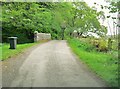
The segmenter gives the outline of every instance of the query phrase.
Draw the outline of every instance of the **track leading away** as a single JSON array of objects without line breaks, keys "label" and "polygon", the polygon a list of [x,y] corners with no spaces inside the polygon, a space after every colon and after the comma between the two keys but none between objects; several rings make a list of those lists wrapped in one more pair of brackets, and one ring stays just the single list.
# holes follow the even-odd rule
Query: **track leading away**
[{"label": "track leading away", "polygon": [[[3,81],[5,77],[6,83],[4,80],[3,82],[3,88],[4,86],[7,87],[105,87],[105,86],[104,82],[97,77],[96,76],[94,73],[90,72],[86,66],[72,53],[65,40],[61,41],[55,40],[51,41],[50,41],[41,45],[40,45],[34,49],[32,49],[31,53],[28,55],[20,67],[20,68],[17,69],[17,73],[14,77],[13,75],[13,79],[9,79],[10,77],[5,74],[3,76]],[[20,59],[18,58],[19,60],[15,59],[18,61],[14,62],[19,64]],[[5,71],[5,67],[4,69],[3,67],[3,71]],[[24,55],[25,54],[21,55],[24,56]],[[2,66],[4,67],[4,65]],[[7,73],[6,71],[5,73]],[[10,72],[10,69],[9,70]]]}]

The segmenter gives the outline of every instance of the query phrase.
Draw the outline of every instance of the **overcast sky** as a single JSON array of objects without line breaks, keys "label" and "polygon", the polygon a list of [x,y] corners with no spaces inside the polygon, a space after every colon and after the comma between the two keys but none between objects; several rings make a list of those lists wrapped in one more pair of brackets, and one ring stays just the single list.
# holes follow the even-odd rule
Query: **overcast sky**
[{"label": "overcast sky", "polygon": [[93,6],[95,1],[97,3],[99,4],[104,5],[106,4],[104,0],[84,0],[89,6]]},{"label": "overcast sky", "polygon": [[[101,10],[105,12],[105,16],[109,16],[109,15],[117,17],[117,14],[111,14],[110,15],[109,10],[99,8],[101,7],[99,6],[100,5],[106,6],[108,6],[110,4],[108,3],[103,0],[84,0],[90,7],[95,6],[96,6],[96,7],[98,11],[102,11]],[[112,35],[114,33],[115,27],[113,27],[113,20],[111,19],[106,19],[103,24],[108,27],[108,31],[107,35],[111,35],[111,32],[112,30]],[[93,4],[95,3],[99,4],[99,5],[97,5]],[[101,21],[100,21],[101,23],[103,22]],[[111,29],[111,31],[109,30]],[[113,31],[113,29],[114,29],[114,30]],[[116,31],[115,30],[115,32],[116,32]]]}]

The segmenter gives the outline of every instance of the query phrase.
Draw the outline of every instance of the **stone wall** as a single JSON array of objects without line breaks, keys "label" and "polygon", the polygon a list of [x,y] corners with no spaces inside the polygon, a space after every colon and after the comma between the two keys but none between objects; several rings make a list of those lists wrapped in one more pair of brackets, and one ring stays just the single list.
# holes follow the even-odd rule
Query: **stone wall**
[{"label": "stone wall", "polygon": [[50,40],[51,38],[51,34],[49,33],[41,33],[35,32],[34,35],[34,41],[45,40]]}]

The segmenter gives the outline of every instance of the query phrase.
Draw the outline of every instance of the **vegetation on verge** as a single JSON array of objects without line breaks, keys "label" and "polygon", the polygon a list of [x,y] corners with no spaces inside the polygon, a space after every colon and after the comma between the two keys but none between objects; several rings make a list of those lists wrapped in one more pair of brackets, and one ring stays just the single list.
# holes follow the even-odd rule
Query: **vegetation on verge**
[{"label": "vegetation on verge", "polygon": [[23,52],[27,49],[33,46],[47,41],[48,40],[43,40],[43,41],[32,43],[21,44],[17,44],[17,48],[15,49],[9,49],[10,45],[9,47],[9,44],[5,43],[2,44],[2,46],[0,46],[0,51],[2,48],[2,61],[17,55]]},{"label": "vegetation on verge", "polygon": [[104,80],[110,85],[115,87],[118,86],[118,60],[117,51],[115,54],[114,50],[112,53],[99,52],[94,49],[96,48],[82,40],[76,39],[68,39],[68,43],[73,51],[76,53],[74,54],[77,54],[80,59],[81,60],[89,66],[90,68],[91,69],[96,73]]},{"label": "vegetation on verge", "polygon": [[[68,42],[73,51],[80,57],[80,59],[84,61],[88,66],[105,80],[112,86],[118,86],[117,81],[118,83],[118,74],[117,70],[118,66],[118,58],[117,53],[118,43],[116,43],[117,39],[113,43],[113,45],[111,45],[111,40],[108,45],[108,41],[107,43],[106,40],[109,37],[106,36],[107,30],[108,28],[100,24],[99,20],[101,19],[105,20],[106,17],[105,17],[103,12],[96,12],[98,11],[94,8],[90,8],[85,2],[34,2],[25,2],[27,3],[21,2],[2,2],[0,7],[2,8],[2,14],[0,18],[0,22],[2,22],[2,24],[0,24],[0,26],[2,29],[2,38],[3,42],[8,42],[8,37],[10,36],[14,36],[18,37],[18,43],[24,43],[33,42],[34,32],[35,31],[41,32],[44,33],[51,33],[52,37],[52,39],[61,39],[63,35],[64,34],[66,38],[73,37],[73,34],[75,30],[77,35],[76,37],[81,37],[89,32],[92,32],[97,34],[104,39],[99,40],[95,39],[86,39],[88,40],[82,39],[78,39],[80,40],[74,39],[69,39]],[[5,60],[20,53],[25,49],[30,47],[38,43],[22,44],[18,44],[16,50],[13,50],[9,49],[9,44],[5,44],[1,45],[0,46],[0,50],[2,49],[3,51],[2,56],[2,60]],[[100,5],[102,8],[106,8],[110,10],[110,13],[115,13],[119,11],[120,11],[120,2],[114,3],[116,2],[112,2],[110,7],[108,7]],[[107,16],[107,18],[111,18],[114,20],[118,19],[118,16],[117,18],[109,16]],[[115,22],[113,28],[115,25],[117,30],[118,24],[116,23]],[[109,47],[106,46],[109,45]],[[110,49],[113,48],[112,50]]]}]

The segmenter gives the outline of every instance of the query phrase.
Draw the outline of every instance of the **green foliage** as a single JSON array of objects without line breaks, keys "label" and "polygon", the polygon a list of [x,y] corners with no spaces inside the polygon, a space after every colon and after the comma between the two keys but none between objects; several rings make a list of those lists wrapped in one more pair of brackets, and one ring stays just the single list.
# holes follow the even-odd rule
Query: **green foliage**
[{"label": "green foliage", "polygon": [[98,49],[100,51],[107,52],[108,50],[108,45],[106,40],[102,39],[98,40],[100,41]]},{"label": "green foliage", "polygon": [[100,52],[107,52],[108,51],[108,47],[107,40],[103,39],[93,39],[92,38],[91,43],[95,48],[96,46],[96,50]]},{"label": "green foliage", "polygon": [[[66,5],[69,3],[61,4],[63,3],[46,3],[42,2],[38,3],[32,3],[12,2],[14,3],[10,2],[12,3],[2,3],[2,20],[1,18],[3,25],[2,24],[3,34],[3,41],[7,42],[7,37],[10,36],[16,36],[20,39],[21,39],[25,38],[26,42],[30,40],[30,42],[33,41],[33,32],[37,30],[39,32],[47,33],[51,33],[52,34],[52,38],[59,39],[61,35],[61,24],[67,16],[64,14],[67,12],[62,13],[60,12],[67,11],[69,9]],[[19,40],[20,43],[22,43],[25,41]],[[58,8],[60,7],[61,9]]]},{"label": "green foliage", "polygon": [[115,13],[119,11],[120,9],[120,1],[116,2],[111,2],[109,8],[108,8],[110,11],[110,13]]},{"label": "green foliage", "polygon": [[86,44],[85,42],[77,40],[79,41],[77,42],[76,40],[77,43],[75,44],[81,43],[77,46],[80,48],[87,51],[87,52],[94,51],[95,51],[95,47],[90,44]]},{"label": "green foliage", "polygon": [[[82,42],[87,46],[85,47],[91,51],[105,52],[109,51],[108,50],[108,41],[102,38],[97,39],[93,38],[80,38],[80,44]],[[87,43],[87,44],[86,45],[86,43]]]},{"label": "green foliage", "polygon": [[75,11],[76,14],[74,19],[75,19],[74,25],[78,28],[79,29],[77,29],[80,34],[82,35],[83,33],[90,32],[95,32],[99,31],[100,33],[101,28],[100,24],[97,18],[98,14],[96,11],[87,6],[88,5],[84,2],[80,2],[82,3],[75,2],[77,3],[74,3],[75,7],[78,9],[76,10]]},{"label": "green foliage", "polygon": [[[25,2],[27,3],[21,2],[2,2],[2,15],[0,19],[1,22],[2,20],[2,28],[3,32],[2,39],[3,37],[3,42],[7,42],[7,37],[12,36],[17,36],[19,39],[19,43],[29,42],[33,42],[33,36],[34,31],[36,31],[44,33],[51,33],[52,37],[52,39],[61,39],[63,34],[70,36],[71,33],[75,30],[82,34],[88,31],[96,32],[100,33],[101,29],[100,23],[99,22],[97,18],[98,14],[96,11],[89,7],[87,5],[85,2],[44,2]],[[64,32],[62,28],[63,24],[65,28],[65,30]],[[24,39],[24,40],[21,39],[25,38]]]},{"label": "green foliage", "polygon": [[1,48],[2,48],[3,52],[2,50],[2,60],[5,60],[18,54],[24,51],[25,49],[30,47],[34,45],[35,44],[37,43],[30,43],[28,44],[21,44],[17,45],[17,49],[15,50],[9,49],[9,44],[3,44]]},{"label": "green foliage", "polygon": [[[90,46],[91,48],[91,50],[95,50],[99,52],[105,52],[114,51],[118,51],[118,41],[115,40],[117,39],[111,38],[80,38],[81,43],[82,41],[88,48]],[[109,39],[111,39],[111,42],[109,42]],[[88,44],[89,46],[87,46]],[[86,45],[86,43],[87,43],[87,44]],[[110,44],[109,45],[109,43],[110,43]]]},{"label": "green foliage", "polygon": [[88,67],[98,75],[104,80],[111,86],[118,87],[118,57],[116,52],[108,53],[99,52],[95,51],[86,51],[84,47],[84,46],[79,47],[79,45],[87,44],[90,45],[84,41],[84,42],[77,39],[68,39],[68,43],[73,51],[76,53],[74,54],[77,54],[80,59],[81,60],[88,65]]},{"label": "green foliage", "polygon": [[2,55],[0,54],[0,57],[2,57],[1,60],[7,60],[7,59],[12,57],[18,55],[23,52],[27,49],[38,44],[42,43],[47,41],[48,40],[43,40],[43,41],[32,43],[21,44],[17,44],[17,48],[15,49],[9,49],[10,45],[5,43],[0,45],[0,51],[1,49],[0,53],[2,51]]}]

